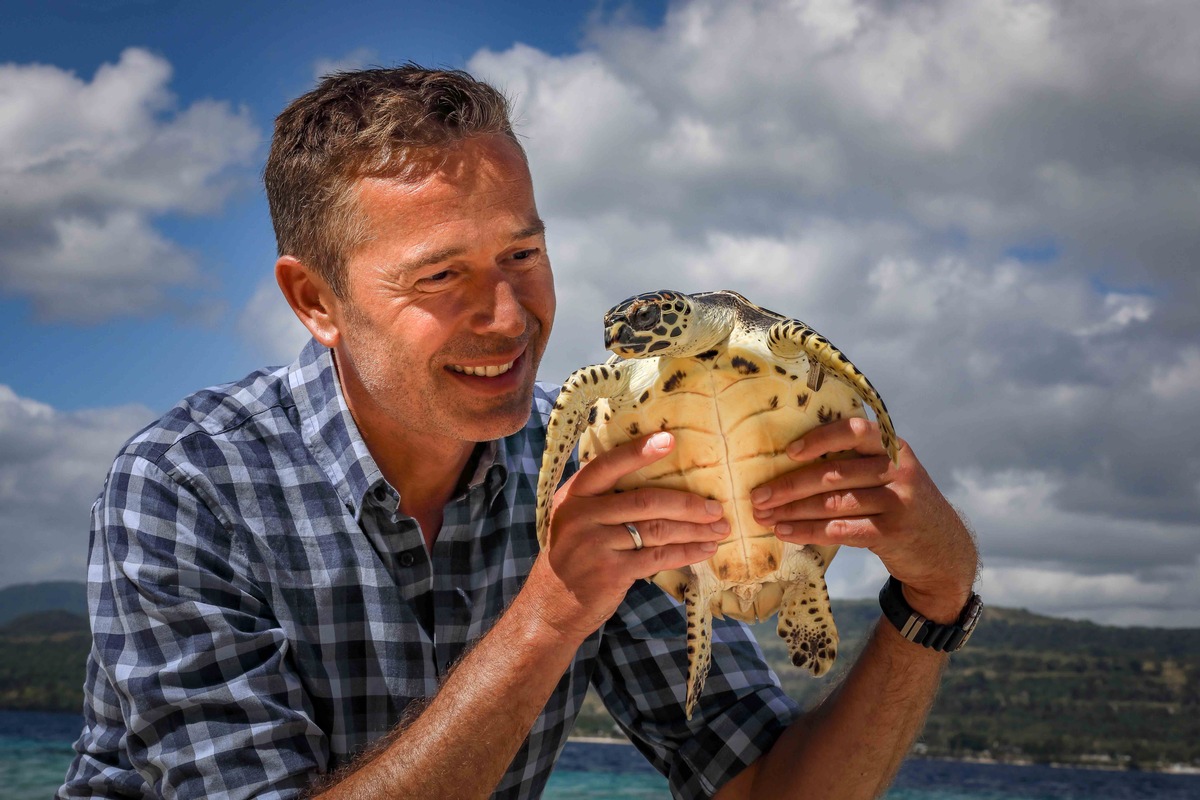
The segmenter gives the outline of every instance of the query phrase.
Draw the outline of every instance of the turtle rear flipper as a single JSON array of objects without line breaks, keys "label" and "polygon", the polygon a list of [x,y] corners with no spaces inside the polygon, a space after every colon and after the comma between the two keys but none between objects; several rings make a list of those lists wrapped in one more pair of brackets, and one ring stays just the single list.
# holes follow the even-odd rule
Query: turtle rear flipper
[{"label": "turtle rear flipper", "polygon": [[779,611],[777,633],[786,643],[792,663],[796,666],[807,670],[817,677],[824,675],[832,666],[836,658],[839,639],[833,620],[821,556],[814,551],[797,549],[790,553],[781,582],[784,589]]},{"label": "turtle rear flipper", "polygon": [[565,382],[555,404],[547,425],[546,444],[539,476],[536,516],[536,528],[539,545],[544,548],[548,545],[550,508],[562,474],[580,436],[589,423],[589,412],[598,399],[611,397],[624,391],[629,383],[628,370],[614,365],[594,365],[576,370]]},{"label": "turtle rear flipper", "polygon": [[712,602],[719,592],[717,582],[705,564],[693,566],[694,572],[684,591],[684,598],[687,628],[686,638],[688,661],[688,676],[685,707],[686,718],[690,720],[706,679],[711,662]]}]

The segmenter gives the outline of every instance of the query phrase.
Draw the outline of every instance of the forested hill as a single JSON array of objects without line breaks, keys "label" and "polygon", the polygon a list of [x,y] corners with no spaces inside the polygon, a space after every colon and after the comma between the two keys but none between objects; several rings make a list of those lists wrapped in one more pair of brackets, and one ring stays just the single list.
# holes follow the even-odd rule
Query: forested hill
[{"label": "forested hill", "polygon": [[86,585],[81,582],[56,581],[11,586],[0,589],[0,626],[4,626],[15,618],[26,614],[51,610],[63,610],[82,616],[87,616]]},{"label": "forested hill", "polygon": [[[1121,628],[1043,616],[1022,610],[988,607],[979,627],[966,648],[953,656],[917,751],[930,755],[1080,763],[1122,767],[1183,764],[1200,767],[1200,629]],[[835,681],[850,665],[879,614],[875,601],[835,603],[834,612],[843,633],[843,657],[833,676]],[[763,625],[755,632],[790,695],[815,703],[830,681],[809,679],[787,663],[785,650],[772,625]]]},{"label": "forested hill", "polygon": [[[1200,768],[1200,629],[1120,628],[1038,615],[1027,611],[989,606],[967,648],[953,656],[916,753],[930,756],[1080,764],[1109,767],[1148,768],[1179,764]],[[829,676],[816,680],[791,665],[773,622],[755,626],[755,634],[789,694],[809,706],[819,701],[849,669],[880,614],[876,601],[833,600],[833,610],[841,635],[840,658]],[[575,730],[596,735],[612,735],[615,727],[597,699],[590,695],[585,716]]]},{"label": "forested hill", "polygon": [[[1200,629],[1117,628],[988,606],[982,623],[966,649],[954,656],[917,751],[924,755],[1076,763],[1129,768],[1184,764],[1200,768]],[[82,584],[56,583],[0,589],[0,708],[80,711],[84,663],[90,645]],[[879,615],[875,601],[834,600],[834,613],[842,638],[838,663],[829,677],[814,680],[790,665],[772,624],[757,625],[755,633],[788,692],[807,706],[817,702],[849,668]],[[590,695],[575,731],[579,735],[620,735],[596,698]]]}]

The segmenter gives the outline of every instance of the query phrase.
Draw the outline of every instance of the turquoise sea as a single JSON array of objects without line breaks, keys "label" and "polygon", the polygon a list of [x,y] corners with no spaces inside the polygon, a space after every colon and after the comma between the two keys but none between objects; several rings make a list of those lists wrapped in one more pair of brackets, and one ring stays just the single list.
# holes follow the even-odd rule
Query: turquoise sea
[{"label": "turquoise sea", "polygon": [[[1048,767],[977,764],[913,759],[906,762],[887,800],[1152,800],[1200,800],[1200,776],[1131,772],[1113,772]],[[71,746],[78,733],[80,722],[76,715],[0,710],[0,796],[8,800],[44,800],[52,796],[73,756]],[[570,741],[543,797],[547,800],[605,800],[620,798],[668,798],[666,783],[630,745]]]}]

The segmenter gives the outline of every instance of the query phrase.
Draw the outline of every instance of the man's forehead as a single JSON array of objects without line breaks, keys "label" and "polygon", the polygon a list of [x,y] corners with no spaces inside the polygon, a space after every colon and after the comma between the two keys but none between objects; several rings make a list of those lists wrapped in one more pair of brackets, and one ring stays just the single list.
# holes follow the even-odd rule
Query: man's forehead
[{"label": "man's forehead", "polygon": [[372,188],[415,193],[437,186],[464,193],[486,190],[490,184],[526,181],[530,181],[528,166],[520,148],[509,138],[497,134],[470,138],[443,148],[432,148],[406,152],[399,164],[385,174],[364,175],[354,182],[357,192]]},{"label": "man's forehead", "polygon": [[518,149],[513,144],[509,148],[485,146],[466,148],[443,166],[418,178],[365,177],[353,186],[364,237],[361,245],[405,272],[461,255],[479,245],[504,245],[541,234],[545,227],[536,210],[530,176]]}]

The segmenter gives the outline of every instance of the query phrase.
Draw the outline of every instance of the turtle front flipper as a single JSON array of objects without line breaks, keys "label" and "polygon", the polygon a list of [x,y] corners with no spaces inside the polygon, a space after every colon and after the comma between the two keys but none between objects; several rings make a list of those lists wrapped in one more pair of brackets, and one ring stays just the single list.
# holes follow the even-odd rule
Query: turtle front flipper
[{"label": "turtle front flipper", "polygon": [[821,370],[825,370],[851,386],[874,412],[880,428],[882,444],[894,463],[899,464],[898,439],[891,418],[880,395],[862,372],[837,348],[824,337],[799,320],[789,319],[774,323],[769,330],[767,344],[771,352],[780,358],[797,359],[806,355],[810,363],[810,385],[815,390],[820,388]]},{"label": "turtle front flipper", "polygon": [[684,591],[684,598],[686,618],[686,636],[688,660],[688,676],[685,707],[686,718],[690,720],[705,682],[711,664],[712,602],[719,592],[718,583],[707,564],[693,565],[693,574]]},{"label": "turtle front flipper", "polygon": [[839,638],[833,619],[826,583],[823,574],[826,563],[814,549],[805,547],[791,552],[785,566],[786,574],[780,577],[784,589],[779,611],[777,633],[785,642],[792,662],[795,666],[809,670],[815,678],[824,675],[832,666],[836,658]]},{"label": "turtle front flipper", "polygon": [[539,475],[536,517],[536,528],[539,545],[544,548],[548,545],[550,511],[554,494],[570,456],[582,432],[589,423],[589,412],[597,400],[613,396],[625,390],[629,382],[628,370],[615,365],[595,365],[575,370],[564,383],[548,422],[545,449]]}]

